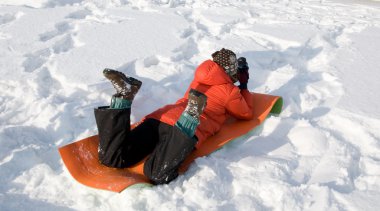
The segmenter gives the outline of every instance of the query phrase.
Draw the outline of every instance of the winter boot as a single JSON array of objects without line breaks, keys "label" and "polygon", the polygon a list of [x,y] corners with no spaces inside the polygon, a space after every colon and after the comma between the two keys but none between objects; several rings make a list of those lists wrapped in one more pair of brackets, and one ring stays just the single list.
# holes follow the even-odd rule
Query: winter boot
[{"label": "winter boot", "polygon": [[128,77],[121,72],[107,68],[103,70],[103,74],[106,78],[110,80],[116,91],[117,92],[115,96],[121,98],[126,99],[132,102],[132,101],[140,88],[142,84],[142,82],[132,77]]},{"label": "winter boot", "polygon": [[188,137],[193,138],[195,133],[196,128],[199,124],[199,117],[203,112],[203,111],[206,106],[207,102],[207,96],[197,90],[191,89],[188,96],[188,102],[187,106],[185,110],[181,115],[178,121],[176,122],[175,126],[177,127],[188,136]]},{"label": "winter boot", "polygon": [[188,100],[188,104],[185,110],[189,115],[197,119],[199,119],[199,117],[202,113],[207,103],[207,96],[200,92],[194,89],[192,89],[189,91]]}]

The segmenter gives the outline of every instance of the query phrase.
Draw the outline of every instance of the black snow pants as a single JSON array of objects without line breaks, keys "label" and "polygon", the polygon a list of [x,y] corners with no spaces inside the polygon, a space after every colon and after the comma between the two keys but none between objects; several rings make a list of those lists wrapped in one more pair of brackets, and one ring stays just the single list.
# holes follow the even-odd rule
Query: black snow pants
[{"label": "black snow pants", "polygon": [[159,121],[154,119],[147,119],[136,127],[131,130],[130,125],[130,117],[131,109],[107,109],[110,107],[100,107],[94,110],[100,141],[98,150],[99,154],[99,161],[106,166],[117,168],[126,168],[134,165],[149,155],[144,165],[144,174],[155,184],[163,184],[168,183],[177,177],[179,167],[186,158],[193,150],[197,141],[187,136],[178,128]]}]

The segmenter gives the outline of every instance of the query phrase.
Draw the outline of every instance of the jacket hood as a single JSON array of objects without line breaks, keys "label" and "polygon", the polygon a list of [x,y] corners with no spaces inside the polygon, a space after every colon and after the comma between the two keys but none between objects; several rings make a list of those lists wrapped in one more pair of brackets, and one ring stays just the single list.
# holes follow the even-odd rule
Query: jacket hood
[{"label": "jacket hood", "polygon": [[201,64],[197,69],[195,73],[195,77],[194,80],[202,84],[209,85],[217,85],[229,83],[233,83],[229,76],[225,73],[224,69],[212,60],[207,60]]}]

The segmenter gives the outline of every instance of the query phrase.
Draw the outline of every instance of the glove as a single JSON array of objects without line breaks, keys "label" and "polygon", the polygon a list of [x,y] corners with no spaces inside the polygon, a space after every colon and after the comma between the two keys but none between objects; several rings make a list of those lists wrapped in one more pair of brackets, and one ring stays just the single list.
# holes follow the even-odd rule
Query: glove
[{"label": "glove", "polygon": [[247,85],[249,77],[249,73],[248,71],[249,69],[248,64],[245,57],[240,57],[238,60],[238,79],[240,84],[239,87],[241,89],[247,89]]}]

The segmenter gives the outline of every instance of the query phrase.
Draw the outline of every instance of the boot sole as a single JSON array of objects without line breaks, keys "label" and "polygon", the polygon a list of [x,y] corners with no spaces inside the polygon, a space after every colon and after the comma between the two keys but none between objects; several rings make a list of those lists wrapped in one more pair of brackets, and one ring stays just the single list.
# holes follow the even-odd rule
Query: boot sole
[{"label": "boot sole", "polygon": [[139,88],[141,87],[142,83],[141,81],[135,78],[126,76],[124,73],[111,69],[107,68],[106,67],[103,71],[103,75],[108,79],[111,80],[108,76],[110,74],[116,74],[122,77],[123,80],[128,84],[133,86],[137,86]]}]

